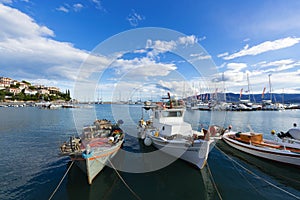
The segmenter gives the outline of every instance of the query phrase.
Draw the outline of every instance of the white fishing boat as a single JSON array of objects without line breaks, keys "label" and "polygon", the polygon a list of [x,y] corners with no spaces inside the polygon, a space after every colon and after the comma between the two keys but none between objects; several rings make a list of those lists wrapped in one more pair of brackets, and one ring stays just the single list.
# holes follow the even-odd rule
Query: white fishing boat
[{"label": "white fishing boat", "polygon": [[[185,109],[180,106],[173,106],[170,96],[168,93],[169,105],[163,104],[150,105],[144,106],[144,108],[152,111],[152,115],[149,121],[145,121],[141,118],[138,128],[138,137],[144,139],[144,144],[148,146],[152,144],[158,149],[166,153],[175,157],[180,158],[188,162],[193,164],[201,169],[204,167],[207,160],[210,148],[210,144],[215,140],[209,137],[211,132],[202,130],[201,132],[193,130],[191,124],[184,121],[184,115]],[[219,135],[219,130],[214,129],[214,134],[216,137],[218,133]]]},{"label": "white fishing boat", "polygon": [[[281,139],[285,141],[289,141],[294,140],[300,143],[300,128],[296,126],[298,125],[295,123],[294,123],[292,128],[291,128],[286,132],[285,133],[283,132],[278,133],[277,136]],[[272,134],[275,134],[275,130],[274,133]]]},{"label": "white fishing boat", "polygon": [[299,140],[300,140],[300,128],[296,127],[289,129],[288,133],[289,131],[289,133],[294,139]]},{"label": "white fishing boat", "polygon": [[93,180],[101,171],[116,154],[120,148],[123,143],[124,139],[124,135],[123,131],[119,128],[120,120],[117,124],[113,124],[107,120],[96,120],[93,125],[85,126],[82,133],[79,137],[71,137],[69,141],[62,144],[60,148],[62,155],[66,155],[70,157],[72,161],[74,161],[81,170],[87,174],[88,182],[91,185]]},{"label": "white fishing boat", "polygon": [[229,131],[223,135],[223,140],[229,145],[239,150],[252,155],[263,158],[283,163],[290,164],[297,166],[300,166],[300,143],[281,141],[283,140],[271,140],[263,139],[263,133],[246,132],[240,133],[242,132],[233,132]]}]

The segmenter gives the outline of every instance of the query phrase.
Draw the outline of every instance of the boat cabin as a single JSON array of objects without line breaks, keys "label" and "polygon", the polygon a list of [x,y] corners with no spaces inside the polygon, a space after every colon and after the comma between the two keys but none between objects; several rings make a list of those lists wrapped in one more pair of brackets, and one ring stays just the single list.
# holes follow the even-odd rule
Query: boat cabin
[{"label": "boat cabin", "polygon": [[192,130],[192,129],[191,125],[183,121],[184,115],[184,109],[180,108],[175,108],[173,109],[162,109],[154,110],[153,121],[153,125],[158,128],[161,135],[168,136],[175,135],[173,134],[189,135]]},{"label": "boat cabin", "polygon": [[259,144],[263,142],[263,134],[261,133],[256,133],[249,132],[245,133],[237,135],[237,137],[243,142],[248,143],[252,142],[250,143],[255,143]]}]

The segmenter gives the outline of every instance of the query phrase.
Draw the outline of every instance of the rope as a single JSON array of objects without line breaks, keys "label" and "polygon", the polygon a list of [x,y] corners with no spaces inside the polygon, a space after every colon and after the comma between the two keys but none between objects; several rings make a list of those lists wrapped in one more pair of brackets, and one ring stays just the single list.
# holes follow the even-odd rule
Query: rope
[{"label": "rope", "polygon": [[297,196],[277,186],[261,177],[256,174],[250,170],[243,166],[239,163],[233,159],[224,152],[219,148],[216,145],[215,147],[222,153],[230,160],[239,166],[243,169],[250,174],[251,174],[257,178],[263,181],[273,187],[293,197],[297,199],[300,199],[300,197]]},{"label": "rope", "polygon": [[215,189],[217,193],[220,200],[222,200],[223,199],[219,191],[215,182],[212,174],[208,163],[207,164],[206,163],[209,174],[211,177],[212,182]]},{"label": "rope", "polygon": [[108,160],[110,164],[113,168],[119,177],[120,179],[128,189],[136,198],[136,199],[141,200],[141,199],[130,187],[125,181],[119,173],[115,167],[112,163],[110,159],[108,159]]},{"label": "rope", "polygon": [[66,172],[57,186],[49,198],[49,200],[51,200],[56,192],[57,192],[58,189],[66,176],[71,168],[74,162],[73,160],[72,162],[68,168]]},{"label": "rope", "polygon": [[252,186],[255,191],[260,195],[263,196],[261,193],[261,192],[258,191],[257,187],[254,186],[246,177],[242,172],[240,169],[239,171],[237,167],[239,167],[234,163],[232,163],[237,172],[241,175],[239,176],[242,176],[247,183]]}]

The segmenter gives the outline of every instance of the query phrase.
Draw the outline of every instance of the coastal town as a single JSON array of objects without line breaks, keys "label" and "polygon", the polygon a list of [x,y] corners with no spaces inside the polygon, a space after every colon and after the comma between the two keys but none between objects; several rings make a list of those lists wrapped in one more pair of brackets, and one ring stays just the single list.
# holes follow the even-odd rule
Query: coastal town
[{"label": "coastal town", "polygon": [[60,88],[51,86],[38,85],[34,85],[29,82],[24,80],[20,81],[7,77],[0,77],[0,99],[1,105],[11,105],[13,104],[18,105],[22,105],[19,103],[25,103],[23,102],[32,103],[46,101],[56,101],[67,102],[71,100],[70,92],[71,91],[67,90],[61,93]]}]

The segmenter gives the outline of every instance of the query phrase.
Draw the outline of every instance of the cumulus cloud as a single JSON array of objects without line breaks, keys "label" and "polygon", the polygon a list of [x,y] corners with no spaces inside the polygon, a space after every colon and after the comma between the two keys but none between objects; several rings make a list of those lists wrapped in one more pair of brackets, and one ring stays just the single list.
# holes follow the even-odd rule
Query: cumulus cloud
[{"label": "cumulus cloud", "polygon": [[[244,81],[245,72],[247,67],[247,64],[245,63],[229,63],[227,64],[226,65],[227,69],[226,70],[224,73],[219,73],[214,76],[212,80],[214,81],[212,82],[220,82],[224,81],[229,82],[232,84],[236,82],[240,82]],[[225,65],[225,63],[223,67],[224,69]]]},{"label": "cumulus cloud", "polygon": [[170,41],[165,41],[157,40],[153,41],[150,39],[148,39],[146,45],[146,49],[150,49],[152,50],[148,52],[148,56],[150,57],[154,57],[158,55],[159,54],[164,53],[169,51],[173,51],[176,47],[177,46],[176,42],[172,40]]},{"label": "cumulus cloud", "polygon": [[162,76],[166,76],[171,72],[177,69],[176,65],[174,64],[163,63],[157,62],[147,57],[142,57],[144,58],[135,58],[130,60],[120,59],[116,60],[116,61],[113,65],[119,72],[119,74],[122,74],[127,73],[127,76],[140,77]]},{"label": "cumulus cloud", "polygon": [[[176,40],[165,41],[159,40],[154,40],[148,39],[146,45],[145,49],[150,49],[152,50],[148,52],[148,56],[151,57],[157,56],[158,54],[168,52],[174,51],[179,45],[186,46],[193,45],[197,43],[198,39],[193,35],[188,36],[180,37]],[[194,55],[196,54],[192,54],[190,55]],[[191,56],[194,57],[196,56]]]},{"label": "cumulus cloud", "polygon": [[198,42],[198,38],[197,40],[196,36],[192,35],[189,36],[181,37],[178,39],[178,43],[180,44],[187,45],[192,45]]},{"label": "cumulus cloud", "polygon": [[2,40],[10,38],[22,37],[31,38],[45,36],[54,36],[54,32],[45,26],[39,25],[30,17],[27,15],[17,10],[7,6],[0,4],[0,18],[1,26],[0,39]]},{"label": "cumulus cloud", "polygon": [[284,38],[272,41],[267,41],[262,43],[255,46],[249,47],[247,44],[243,49],[236,53],[223,57],[223,59],[228,60],[234,59],[236,58],[245,56],[250,55],[256,55],[261,54],[266,52],[271,51],[277,50],[293,46],[299,43],[300,39],[300,38],[288,37],[286,38]]},{"label": "cumulus cloud", "polygon": [[57,41],[53,39],[55,35],[54,32],[45,26],[37,24],[32,18],[16,9],[0,4],[0,22],[1,26],[0,39],[0,58],[1,70],[6,71],[12,71],[10,70],[5,70],[14,67],[15,71],[21,71],[25,74],[33,74],[36,76],[46,76],[50,78],[61,77],[71,80],[75,80],[77,77],[77,71],[82,62],[86,60],[86,65],[95,66],[88,69],[90,70],[80,75],[87,77],[94,71],[104,67],[111,62],[109,58],[97,55],[90,55],[89,52],[75,48],[71,43]]}]

